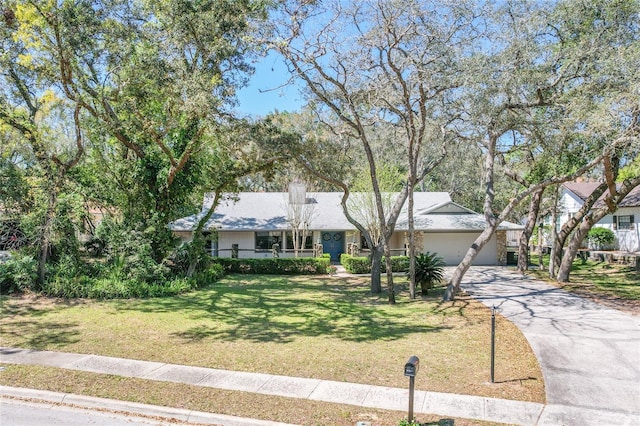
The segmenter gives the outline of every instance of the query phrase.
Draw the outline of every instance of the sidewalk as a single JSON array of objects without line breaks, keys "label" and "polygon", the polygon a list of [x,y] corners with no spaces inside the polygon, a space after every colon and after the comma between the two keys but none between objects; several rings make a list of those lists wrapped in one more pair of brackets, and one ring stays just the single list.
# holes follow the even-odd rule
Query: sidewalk
[{"label": "sidewalk", "polygon": [[[254,373],[239,372],[100,356],[46,351],[37,351],[2,347],[0,351],[0,363],[37,365],[162,381],[176,382],[199,386],[272,395],[391,410],[407,411],[409,393],[408,389],[394,388],[342,382]],[[420,391],[414,391],[414,414],[421,413],[522,425],[534,425],[544,409],[542,404],[472,396]],[[0,387],[0,394],[7,392],[7,388]]]}]

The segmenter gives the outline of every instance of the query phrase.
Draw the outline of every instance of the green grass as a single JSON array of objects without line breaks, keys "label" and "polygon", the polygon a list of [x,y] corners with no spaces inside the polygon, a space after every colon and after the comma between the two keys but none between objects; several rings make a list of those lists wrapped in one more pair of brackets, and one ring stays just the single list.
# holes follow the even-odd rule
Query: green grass
[{"label": "green grass", "polygon": [[[636,271],[633,266],[614,263],[609,264],[605,261],[599,261],[587,260],[586,263],[577,258],[573,263],[568,283],[561,286],[567,290],[598,297],[623,299],[632,302],[625,305],[636,305],[635,301],[640,302],[640,271]],[[548,255],[543,256],[544,271],[540,271],[537,267],[540,258],[534,255],[531,260],[534,266],[530,268],[530,272],[540,279],[548,280]]]},{"label": "green grass", "polygon": [[[498,318],[496,383],[489,384],[490,355],[490,311],[468,297],[449,303],[439,303],[443,289],[434,289],[428,298],[409,301],[406,280],[398,279],[397,305],[387,305],[387,295],[371,296],[366,278],[255,276],[237,276],[228,277],[202,290],[168,298],[99,301],[81,300],[70,301],[31,297],[3,297],[0,324],[1,345],[112,356],[206,367],[343,381],[404,388],[408,385],[402,369],[409,356],[416,355],[421,359],[420,373],[416,380],[416,389],[544,402],[544,386],[538,364],[527,342],[515,326],[503,318]],[[33,372],[13,376],[13,385],[38,374]],[[37,382],[45,386],[62,386],[43,375]],[[0,382],[6,384],[8,375],[2,372]],[[142,387],[138,393],[141,399],[145,393]]]}]

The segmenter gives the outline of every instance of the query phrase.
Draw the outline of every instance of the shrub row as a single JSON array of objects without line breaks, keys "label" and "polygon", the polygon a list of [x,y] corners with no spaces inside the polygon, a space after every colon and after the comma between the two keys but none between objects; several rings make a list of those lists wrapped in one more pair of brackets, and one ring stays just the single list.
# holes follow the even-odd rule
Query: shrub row
[{"label": "shrub row", "polygon": [[214,262],[221,265],[227,273],[260,274],[274,274],[291,275],[304,274],[308,275],[317,274],[326,274],[330,265],[330,260],[328,257],[314,258],[306,257],[304,258],[269,258],[259,259],[219,258],[215,259]]},{"label": "shrub row", "polygon": [[192,278],[176,277],[156,282],[141,281],[133,279],[93,278],[86,276],[81,276],[71,279],[57,276],[50,280],[43,286],[42,293],[48,296],[67,298],[82,298],[105,299],[132,298],[163,297],[176,295],[200,288],[215,282],[224,276],[223,268],[219,265],[213,265],[207,269],[197,273]]},{"label": "shrub row", "polygon": [[[371,272],[371,261],[370,257],[354,257],[346,253],[341,255],[340,261],[347,272],[355,274],[366,274]],[[408,256],[392,256],[391,258],[392,268],[393,272],[407,272],[409,269],[409,260]],[[386,272],[386,265],[383,257],[381,266],[382,272]]]},{"label": "shrub row", "polygon": [[[49,269],[47,280],[39,290],[41,294],[54,297],[71,298],[96,298],[100,299],[157,297],[174,295],[190,291],[210,284],[225,276],[222,266],[214,264],[190,278],[175,276],[168,276],[162,279],[152,280],[146,280],[122,277],[115,274],[106,274],[98,268],[81,270],[58,266]],[[30,256],[17,255],[0,264],[0,293],[6,294],[37,290],[37,262]]]}]

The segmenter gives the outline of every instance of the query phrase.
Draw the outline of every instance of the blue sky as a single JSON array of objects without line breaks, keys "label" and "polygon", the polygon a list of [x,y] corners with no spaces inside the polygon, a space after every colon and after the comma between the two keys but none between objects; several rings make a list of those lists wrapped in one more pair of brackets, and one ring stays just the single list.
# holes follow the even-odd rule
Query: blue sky
[{"label": "blue sky", "polygon": [[255,72],[250,81],[249,86],[239,91],[238,96],[239,105],[234,109],[242,115],[250,115],[255,118],[266,115],[276,109],[280,112],[286,111],[293,112],[298,111],[303,105],[302,97],[295,86],[278,87],[287,81],[289,73],[282,59],[274,53],[268,55],[255,65]]}]

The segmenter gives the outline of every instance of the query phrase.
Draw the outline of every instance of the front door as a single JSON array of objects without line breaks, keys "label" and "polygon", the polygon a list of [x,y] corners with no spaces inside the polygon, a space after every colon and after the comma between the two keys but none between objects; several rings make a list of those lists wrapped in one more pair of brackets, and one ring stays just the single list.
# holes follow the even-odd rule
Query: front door
[{"label": "front door", "polygon": [[337,262],[340,260],[340,256],[344,251],[344,232],[339,232],[327,231],[322,233],[323,252],[330,254],[332,262]]}]

